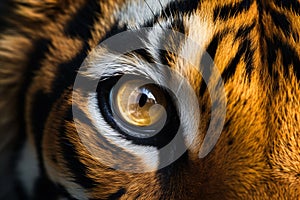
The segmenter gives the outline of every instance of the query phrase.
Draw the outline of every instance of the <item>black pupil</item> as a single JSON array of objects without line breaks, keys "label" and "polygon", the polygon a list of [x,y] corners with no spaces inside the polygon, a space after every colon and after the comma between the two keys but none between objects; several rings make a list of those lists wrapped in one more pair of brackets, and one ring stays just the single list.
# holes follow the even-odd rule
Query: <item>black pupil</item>
[{"label": "black pupil", "polygon": [[148,96],[147,95],[143,93],[140,98],[139,101],[139,107],[143,107],[146,103],[148,99]]}]

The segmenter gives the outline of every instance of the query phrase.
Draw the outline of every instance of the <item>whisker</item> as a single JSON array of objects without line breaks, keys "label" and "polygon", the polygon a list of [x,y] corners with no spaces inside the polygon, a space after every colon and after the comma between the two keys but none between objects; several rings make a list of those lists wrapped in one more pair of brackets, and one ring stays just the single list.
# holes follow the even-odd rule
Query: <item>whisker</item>
[{"label": "whisker", "polygon": [[167,13],[166,13],[164,8],[161,2],[161,0],[158,0],[159,3],[163,12],[163,13],[167,19]]},{"label": "whisker", "polygon": [[[146,4],[148,8],[149,8],[153,15],[153,17],[155,17],[155,13],[154,12],[151,8],[147,1],[145,0],[144,1]],[[160,20],[157,21],[162,30],[163,30],[163,28],[159,21]]]}]

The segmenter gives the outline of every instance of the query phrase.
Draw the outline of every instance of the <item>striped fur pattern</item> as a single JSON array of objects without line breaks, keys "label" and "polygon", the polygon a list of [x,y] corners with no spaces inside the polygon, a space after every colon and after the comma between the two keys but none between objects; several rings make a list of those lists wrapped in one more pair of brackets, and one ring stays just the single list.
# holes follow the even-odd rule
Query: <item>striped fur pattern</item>
[{"label": "striped fur pattern", "polygon": [[[0,199],[176,199],[300,199],[300,20],[300,0],[226,0],[222,1],[204,0],[146,0],[90,0],[66,1],[50,0],[5,0],[0,3],[0,122],[1,154],[0,158],[1,180]],[[134,52],[132,56],[124,58],[124,63],[137,63],[141,60],[162,63],[167,65],[188,80],[197,95],[201,117],[199,122],[186,115],[181,116],[180,121],[188,120],[192,123],[199,124],[199,130],[187,134],[192,136],[193,143],[181,157],[165,168],[144,173],[136,173],[116,170],[101,163],[86,149],[77,133],[72,112],[72,90],[77,72],[83,61],[100,42],[118,33],[128,30],[136,30],[143,27],[155,27],[148,35],[149,49]],[[164,29],[172,29],[180,32],[191,38],[210,55],[221,74],[224,83],[226,96],[226,118],[222,133],[214,149],[205,157],[200,159],[198,155],[210,118],[210,97],[206,85],[200,75],[188,68],[186,63],[172,53],[159,52],[156,48]],[[93,146],[100,156],[109,159],[108,152],[117,151],[121,154],[115,161],[120,166],[128,154],[141,167],[157,167],[160,158],[156,144],[143,145],[137,144],[124,137],[117,143],[110,144],[110,149]],[[88,120],[80,124],[88,140],[104,145],[104,141],[110,141],[107,133],[120,134],[103,119],[98,129],[92,121],[97,121],[95,116],[102,117],[100,112],[91,112],[91,100],[80,90],[75,92],[79,100],[75,103],[81,116],[85,116]],[[202,50],[189,48],[182,40],[180,46],[183,54],[201,62]],[[152,157],[146,159],[142,152],[153,151]],[[137,65],[138,70],[142,72],[146,70],[146,65]],[[120,69],[116,67],[111,69],[112,76]],[[214,76],[209,79],[214,82]]]}]

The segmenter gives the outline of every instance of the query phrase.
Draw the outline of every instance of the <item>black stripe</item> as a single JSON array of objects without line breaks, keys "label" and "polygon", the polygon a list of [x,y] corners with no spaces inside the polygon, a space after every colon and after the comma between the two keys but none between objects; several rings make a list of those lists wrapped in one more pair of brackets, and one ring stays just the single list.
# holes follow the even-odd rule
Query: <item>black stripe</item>
[{"label": "black stripe", "polygon": [[277,58],[276,53],[276,52],[278,48],[279,47],[275,47],[275,43],[274,45],[270,38],[266,38],[266,43],[267,55],[268,71],[271,76],[273,75],[273,65],[275,62]]},{"label": "black stripe", "polygon": [[34,196],[35,197],[31,199],[33,200],[41,200],[39,199],[48,200],[52,200],[57,199],[59,195],[56,186],[45,176],[40,176],[35,183],[34,188],[34,193],[33,191]]},{"label": "black stripe", "polygon": [[58,68],[58,72],[56,74],[56,78],[53,82],[52,86],[53,90],[52,96],[56,99],[60,97],[61,93],[63,93],[67,87],[72,86],[74,83],[76,78],[77,72],[84,60],[87,56],[87,53],[90,48],[86,43],[84,46],[74,58],[64,63],[59,64]]},{"label": "black stripe", "polygon": [[172,26],[168,28],[179,32],[184,34],[185,32],[185,27],[183,21],[178,19],[176,19],[172,21],[171,25]]},{"label": "black stripe", "polygon": [[155,23],[156,25],[158,22],[158,18],[159,20],[161,16],[165,16],[160,13],[159,14],[155,14],[152,19],[149,20],[142,25],[142,27],[153,27]]},{"label": "black stripe", "polygon": [[137,49],[139,50],[135,50],[132,52],[140,56],[146,61],[149,63],[154,63],[155,60],[152,56],[147,50],[143,49]]},{"label": "black stripe", "polygon": [[28,79],[24,82],[28,83],[23,86],[26,88],[22,88],[25,90],[30,83],[31,83],[34,76],[37,70],[39,70],[41,67],[41,62],[47,57],[45,56],[49,53],[49,49],[52,47],[52,41],[48,39],[43,38],[33,42],[33,47],[35,47],[33,51],[28,55],[29,60],[27,66],[27,73],[24,77]]},{"label": "black stripe", "polygon": [[299,55],[294,48],[289,45],[289,44],[282,41],[279,38],[275,37],[274,38],[274,45],[278,45],[278,47],[281,51],[282,56],[282,60],[285,72],[285,74],[288,74],[290,65],[293,65],[293,69],[295,74],[298,79],[300,79],[300,60]]},{"label": "black stripe", "polygon": [[[66,161],[67,169],[71,172],[74,179],[74,182],[78,184],[86,189],[90,189],[93,188],[99,184],[91,178],[87,177],[89,167],[87,166],[81,162],[80,161],[80,156],[76,148],[76,147],[65,134],[66,132],[66,127],[63,125],[59,131],[60,135],[60,146],[62,151],[61,154],[62,154],[65,161]],[[64,117],[65,121],[73,122],[73,114],[71,106],[68,111],[67,116]],[[80,115],[84,116],[84,113]],[[80,112],[79,110],[76,112]]]},{"label": "black stripe", "polygon": [[[57,67],[58,70],[56,74],[56,78],[53,82],[52,88],[53,90],[51,93],[46,95],[45,99],[50,108],[51,108],[53,103],[58,99],[65,90],[67,87],[72,86],[75,80],[77,73],[77,71],[87,56],[87,53],[90,49],[89,45],[85,42],[83,47],[74,57],[74,58],[66,62],[59,64]],[[29,66],[34,66],[32,67],[39,68],[40,66],[40,60],[44,59],[44,57],[43,57],[39,59],[39,55],[41,54],[42,55],[46,53],[42,49],[38,47],[34,53],[32,55],[32,59],[33,61],[29,63]],[[48,110],[46,110],[42,109],[46,116],[48,116]],[[84,36],[85,38],[86,39],[90,39],[86,36],[92,37],[91,36],[90,34]],[[45,122],[45,119],[41,121],[41,117],[36,119],[40,119],[39,121]],[[46,42],[39,42],[43,44],[47,42],[47,39]],[[27,76],[30,77],[34,77],[33,75],[31,76]],[[33,69],[29,71],[33,72]],[[43,128],[39,129],[43,131]],[[86,6],[89,7],[89,4]],[[46,47],[49,48],[49,45]],[[36,110],[38,111],[37,113],[41,111]],[[32,112],[35,113],[37,112]]]},{"label": "black stripe", "polygon": [[34,96],[32,96],[33,101],[32,102],[31,118],[32,126],[32,132],[34,133],[35,141],[35,146],[37,150],[38,154],[38,158],[41,170],[44,171],[44,165],[42,155],[42,139],[44,130],[44,126],[47,119],[52,106],[52,98],[48,95],[45,94],[41,91],[37,91]]},{"label": "black stripe", "polygon": [[[42,134],[44,130],[44,126],[53,104],[61,95],[67,87],[73,84],[76,75],[76,71],[79,67],[86,55],[85,52],[86,50],[85,47],[79,55],[69,62],[61,64],[58,68],[58,72],[55,80],[52,85],[53,91],[49,94],[47,94],[42,91],[38,91],[33,98],[33,105],[31,112],[31,118],[33,126],[33,131],[35,138],[39,161],[42,171],[44,171],[43,161],[41,153],[42,151],[41,143],[42,139]],[[35,74],[36,70],[41,67],[40,62],[45,58],[45,54],[49,52],[49,47],[51,43],[47,40],[42,40],[34,46],[38,47],[32,54],[32,58],[28,65],[31,67],[30,74],[26,76],[29,77],[27,81],[28,85],[31,82]],[[25,88],[24,91],[28,91]]]},{"label": "black stripe", "polygon": [[174,59],[169,55],[171,55],[170,52],[166,51],[167,50],[157,49],[157,51],[159,55],[159,59],[161,63],[162,64],[167,66],[169,63],[169,61],[171,61]]},{"label": "black stripe", "polygon": [[[76,71],[86,56],[86,49],[84,48],[76,57],[67,63],[63,63],[59,65],[57,75],[54,81],[52,86],[53,90],[51,93],[47,94],[43,91],[38,91],[33,98],[33,107],[31,113],[31,118],[33,125],[33,130],[35,137],[36,145],[38,152],[41,152],[41,146],[42,134],[44,130],[44,125],[46,121],[51,109],[52,109],[53,103],[57,101],[68,86],[71,86],[74,82],[77,73]],[[37,53],[33,54],[36,59],[28,63],[35,68],[39,68],[40,66],[39,62],[44,58],[45,54],[48,50],[38,52],[41,48],[37,48],[37,49]],[[35,70],[30,70],[32,74],[27,77],[34,77]],[[40,158],[40,162],[42,162],[42,158]],[[28,81],[31,82],[31,80]]]},{"label": "black stripe", "polygon": [[[200,64],[200,68],[202,77],[206,77],[204,78],[203,79],[200,85],[199,95],[202,96],[203,96],[207,88],[207,83],[204,81],[210,79],[212,72],[212,70],[214,63],[212,59],[214,59],[214,54],[211,60],[211,56],[205,53],[202,56]],[[215,42],[217,41],[212,41],[214,42],[209,45],[216,45]],[[213,47],[208,47],[210,48],[217,48],[217,46]],[[213,54],[216,52],[212,52]],[[214,50],[211,51],[215,51],[215,49]]]},{"label": "black stripe", "polygon": [[172,16],[177,16],[177,15],[181,16],[184,14],[188,15],[189,14],[193,13],[198,7],[200,1],[198,0],[191,0],[187,3],[184,1],[175,1],[171,2],[159,13],[154,15],[152,19],[148,20],[145,24],[141,25],[144,27],[152,27],[153,25],[158,23],[158,19],[162,18],[166,19],[171,17]]},{"label": "black stripe", "polygon": [[235,37],[234,41],[236,41],[241,38],[241,39],[245,40],[243,41],[249,44],[246,44],[245,59],[246,69],[246,73],[249,80],[250,82],[251,78],[252,72],[254,68],[253,58],[254,56],[254,51],[251,47],[251,43],[249,39],[246,38],[248,38],[251,31],[255,27],[256,23],[256,21],[255,21],[250,25],[244,26],[238,29],[237,33]]},{"label": "black stripe", "polygon": [[112,26],[109,31],[106,32],[106,35],[98,42],[100,43],[105,40],[114,35],[122,32],[128,30],[128,29],[126,25],[120,26],[119,25],[119,21],[116,21]]},{"label": "black stripe", "polygon": [[221,34],[216,34],[211,41],[208,46],[206,50],[209,55],[210,55],[213,60],[215,59],[216,52],[220,42],[223,37],[223,35]]},{"label": "black stripe", "polygon": [[219,44],[225,36],[229,34],[230,31],[227,29],[223,30],[221,31],[223,32],[220,32],[216,34],[215,34],[213,38],[209,44],[206,49],[207,53],[208,53],[214,61],[216,53],[216,52],[219,45]]},{"label": "black stripe", "polygon": [[86,41],[90,38],[92,37],[91,33],[94,29],[93,30],[94,25],[97,21],[97,16],[101,16],[101,10],[100,6],[99,1],[91,0],[87,0],[84,6],[81,7],[68,23],[65,28],[64,32],[68,35],[72,37],[79,37]]},{"label": "black stripe", "polygon": [[69,192],[61,185],[59,185],[57,186],[59,193],[60,197],[64,197],[68,200],[79,200],[71,196]]},{"label": "black stripe", "polygon": [[292,36],[295,41],[295,42],[299,44],[300,40],[300,36],[298,32],[296,31],[292,31]]},{"label": "black stripe", "polygon": [[299,80],[300,78],[300,60],[299,55],[295,49],[287,43],[284,42],[277,37],[273,36],[272,40],[267,38],[266,41],[268,52],[267,51],[268,66],[269,72],[272,76],[276,75],[274,73],[275,71],[273,67],[274,64],[277,58],[276,56],[276,52],[280,50],[282,57],[282,62],[284,69],[285,75],[289,75],[289,67],[292,65],[294,73]]},{"label": "black stripe", "polygon": [[254,51],[251,47],[251,42],[248,40],[244,41],[248,43],[247,45],[246,43],[245,59],[246,69],[246,73],[249,80],[250,82],[251,77],[254,67],[253,56],[254,58]]},{"label": "black stripe", "polygon": [[[51,108],[47,105],[47,97],[45,97],[39,92],[32,97],[33,103],[31,115],[30,117],[34,125],[32,128],[33,132],[37,134],[34,135],[35,139],[35,145],[38,153],[42,151],[41,146],[42,134],[44,127],[44,123],[46,119]],[[25,78],[24,84],[22,90],[22,104],[26,103],[25,102],[26,94],[27,89],[33,80],[35,74],[41,67],[41,63],[49,52],[49,48],[51,47],[51,41],[46,39],[40,39],[34,43],[35,49],[29,56],[28,68]],[[40,167],[43,175],[44,169],[43,161],[41,153],[37,155]],[[47,112],[40,112],[43,110],[47,110]],[[24,122],[24,126],[27,127],[26,122]],[[22,109],[26,109],[24,104]]]},{"label": "black stripe", "polygon": [[[32,98],[33,102],[32,103],[32,111],[30,117],[34,125],[32,129],[34,133],[35,141],[35,146],[38,153],[37,157],[39,165],[40,173],[41,171],[38,181],[43,179],[45,184],[47,181],[47,187],[53,188],[46,176],[42,155],[42,146],[41,148],[42,135],[44,127],[44,123],[50,110],[50,108],[47,103],[48,98],[44,96],[37,92]],[[27,71],[25,75],[24,74],[25,80],[21,90],[20,99],[20,105],[21,109],[25,109],[25,102],[27,89],[31,83],[34,77],[36,72],[41,68],[41,63],[46,57],[49,52],[49,48],[51,47],[51,41],[47,39],[41,39],[34,42],[33,45],[36,48],[28,55],[29,59],[27,66]],[[46,185],[35,184],[35,191],[39,186],[39,192],[46,189],[41,187]],[[28,125],[23,119],[22,123],[25,131]],[[40,111],[44,110],[44,109],[48,111],[45,113]],[[54,197],[56,195],[53,193]]]},{"label": "black stripe", "polygon": [[256,21],[254,21],[251,25],[247,25],[243,26],[240,28],[238,30],[234,40],[235,41],[240,38],[244,39],[249,36],[249,35],[251,31],[255,27],[256,23]]},{"label": "black stripe", "polygon": [[[73,84],[77,73],[76,71],[86,56],[86,52],[88,47],[89,46],[85,45],[81,52],[73,59],[67,63],[63,63],[59,65],[57,75],[55,80],[52,86],[53,89],[51,93],[46,93],[43,91],[37,91],[32,98],[33,100],[32,105],[34,105],[30,112],[31,114],[32,126],[36,144],[35,145],[37,149],[38,154],[38,158],[41,171],[41,177],[47,179],[47,178],[43,161],[42,150],[42,140],[44,129],[45,123],[54,104],[61,96],[61,94],[65,91],[67,87]],[[29,66],[33,69],[30,70],[29,80],[27,80],[28,85],[32,80],[35,75],[34,73],[41,67],[41,61],[45,58],[45,54],[49,52],[49,47],[51,43],[47,40],[41,40],[36,46],[38,47],[32,55],[32,61],[29,62]],[[39,184],[37,184],[37,190],[41,190]],[[26,89],[29,86],[25,86]]]},{"label": "black stripe", "polygon": [[269,12],[271,16],[276,27],[282,30],[286,37],[289,37],[291,32],[292,31],[290,22],[289,21],[285,15],[273,10],[270,10]]},{"label": "black stripe", "polygon": [[[97,147],[100,149],[106,150],[113,154],[117,154],[121,156],[129,158],[132,157],[130,153],[125,152],[123,149],[111,144],[101,133],[97,133],[98,131],[94,129],[93,130],[93,131],[97,136],[98,141],[94,141],[97,143]],[[93,128],[94,126],[91,121],[85,113],[75,106],[74,107],[74,104],[72,108],[70,108],[67,120],[72,123],[73,123],[73,114],[76,115],[77,119],[88,126],[88,127]],[[59,132],[61,133],[61,137],[65,137],[64,132]],[[63,131],[66,129],[64,128],[61,130]],[[72,168],[77,166],[70,166]],[[109,125],[112,122],[108,122]]]},{"label": "black stripe", "polygon": [[112,194],[108,197],[108,200],[115,200],[119,199],[126,193],[126,189],[124,188],[120,188],[122,189],[119,189],[116,193]]},{"label": "black stripe", "polygon": [[202,97],[207,89],[207,85],[205,81],[203,79],[200,85],[199,93],[200,97],[201,95]]},{"label": "black stripe", "polygon": [[13,1],[9,0],[1,0],[0,7],[0,32],[4,32],[7,28],[11,28],[12,27],[8,27],[12,24],[7,20],[9,19],[13,16],[15,17],[16,15],[15,9],[16,11],[16,5],[11,2]]},{"label": "black stripe", "polygon": [[167,17],[169,17],[175,14],[176,13],[181,14],[179,15],[186,14],[190,14],[194,12],[198,7],[200,1],[198,0],[190,0],[188,3],[184,1],[174,1],[170,3],[166,6],[165,12],[161,12],[167,14]]},{"label": "black stripe", "polygon": [[[203,54],[201,59],[200,66],[202,69],[202,76],[205,76],[207,80],[210,78],[211,74],[211,68],[213,64],[212,61],[214,61],[216,54],[218,48],[220,43],[222,40],[229,32],[228,30],[223,30],[221,33],[215,34],[213,38],[207,47],[206,51],[209,55],[210,57],[211,58],[207,57],[207,54]],[[200,85],[199,95],[202,96],[203,96],[207,88],[207,86],[204,80],[203,80]]]},{"label": "black stripe", "polygon": [[226,5],[222,7],[217,7],[214,9],[214,13],[213,20],[216,21],[217,19],[226,20],[230,18],[234,17],[243,12],[249,10],[250,6],[251,6],[252,0],[243,0],[242,2],[231,5]]},{"label": "black stripe", "polygon": [[[72,173],[72,177],[75,183],[88,190],[100,185],[101,183],[96,181],[92,178],[88,177],[88,172],[90,167],[97,167],[95,166],[88,166],[80,161],[82,156],[79,153],[75,145],[71,142],[69,138],[66,134],[66,126],[62,126],[59,131],[61,140],[60,141],[60,145],[62,152],[61,152],[66,162],[67,169]],[[107,140],[101,133],[97,133],[97,130],[92,131],[95,133],[98,140],[94,142],[96,143],[96,147],[100,149],[106,150],[109,154],[113,155],[117,155],[123,158],[129,158],[125,161],[129,163],[133,156],[117,146],[113,145],[109,142]],[[77,118],[77,119],[84,123],[89,127],[94,127],[90,120],[80,109],[73,105],[73,108],[70,107],[67,114],[64,118],[67,122],[73,123],[73,113]],[[114,166],[107,166],[107,169],[112,171],[123,167],[122,163],[118,163]],[[80,137],[75,132],[71,137]],[[93,162],[101,164],[97,159]]]},{"label": "black stripe", "polygon": [[275,5],[279,6],[285,9],[291,10],[293,12],[300,14],[300,2],[296,0],[276,0],[274,1]]},{"label": "black stripe", "polygon": [[47,177],[43,159],[42,152],[43,152],[42,147],[42,139],[44,130],[44,126],[50,112],[52,108],[53,102],[55,101],[55,97],[47,94],[43,93],[43,91],[39,91],[35,94],[34,99],[33,105],[34,105],[33,109],[31,113],[31,118],[33,126],[32,126],[35,138],[36,148],[38,153],[38,157],[41,174],[39,178],[35,184],[34,195],[34,199],[38,200],[39,199],[55,199],[59,196],[59,192],[56,187]]},{"label": "black stripe", "polygon": [[245,53],[250,43],[251,42],[247,39],[240,45],[238,50],[235,56],[230,62],[229,64],[222,73],[222,75],[221,75],[224,81],[225,82],[231,78],[234,74],[236,70],[237,66],[241,59],[241,58]]}]

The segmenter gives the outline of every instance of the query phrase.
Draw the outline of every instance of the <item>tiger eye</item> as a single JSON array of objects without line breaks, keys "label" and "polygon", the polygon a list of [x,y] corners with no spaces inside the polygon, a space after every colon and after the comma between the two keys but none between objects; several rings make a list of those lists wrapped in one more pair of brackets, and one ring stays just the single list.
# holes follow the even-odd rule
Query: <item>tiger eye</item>
[{"label": "tiger eye", "polygon": [[112,91],[115,97],[115,108],[121,117],[123,121],[132,125],[142,127],[150,126],[155,124],[161,120],[164,119],[166,111],[165,110],[166,105],[166,101],[164,93],[157,85],[153,84],[149,84],[143,85],[142,80],[130,80],[124,83],[121,87],[117,89]]}]

